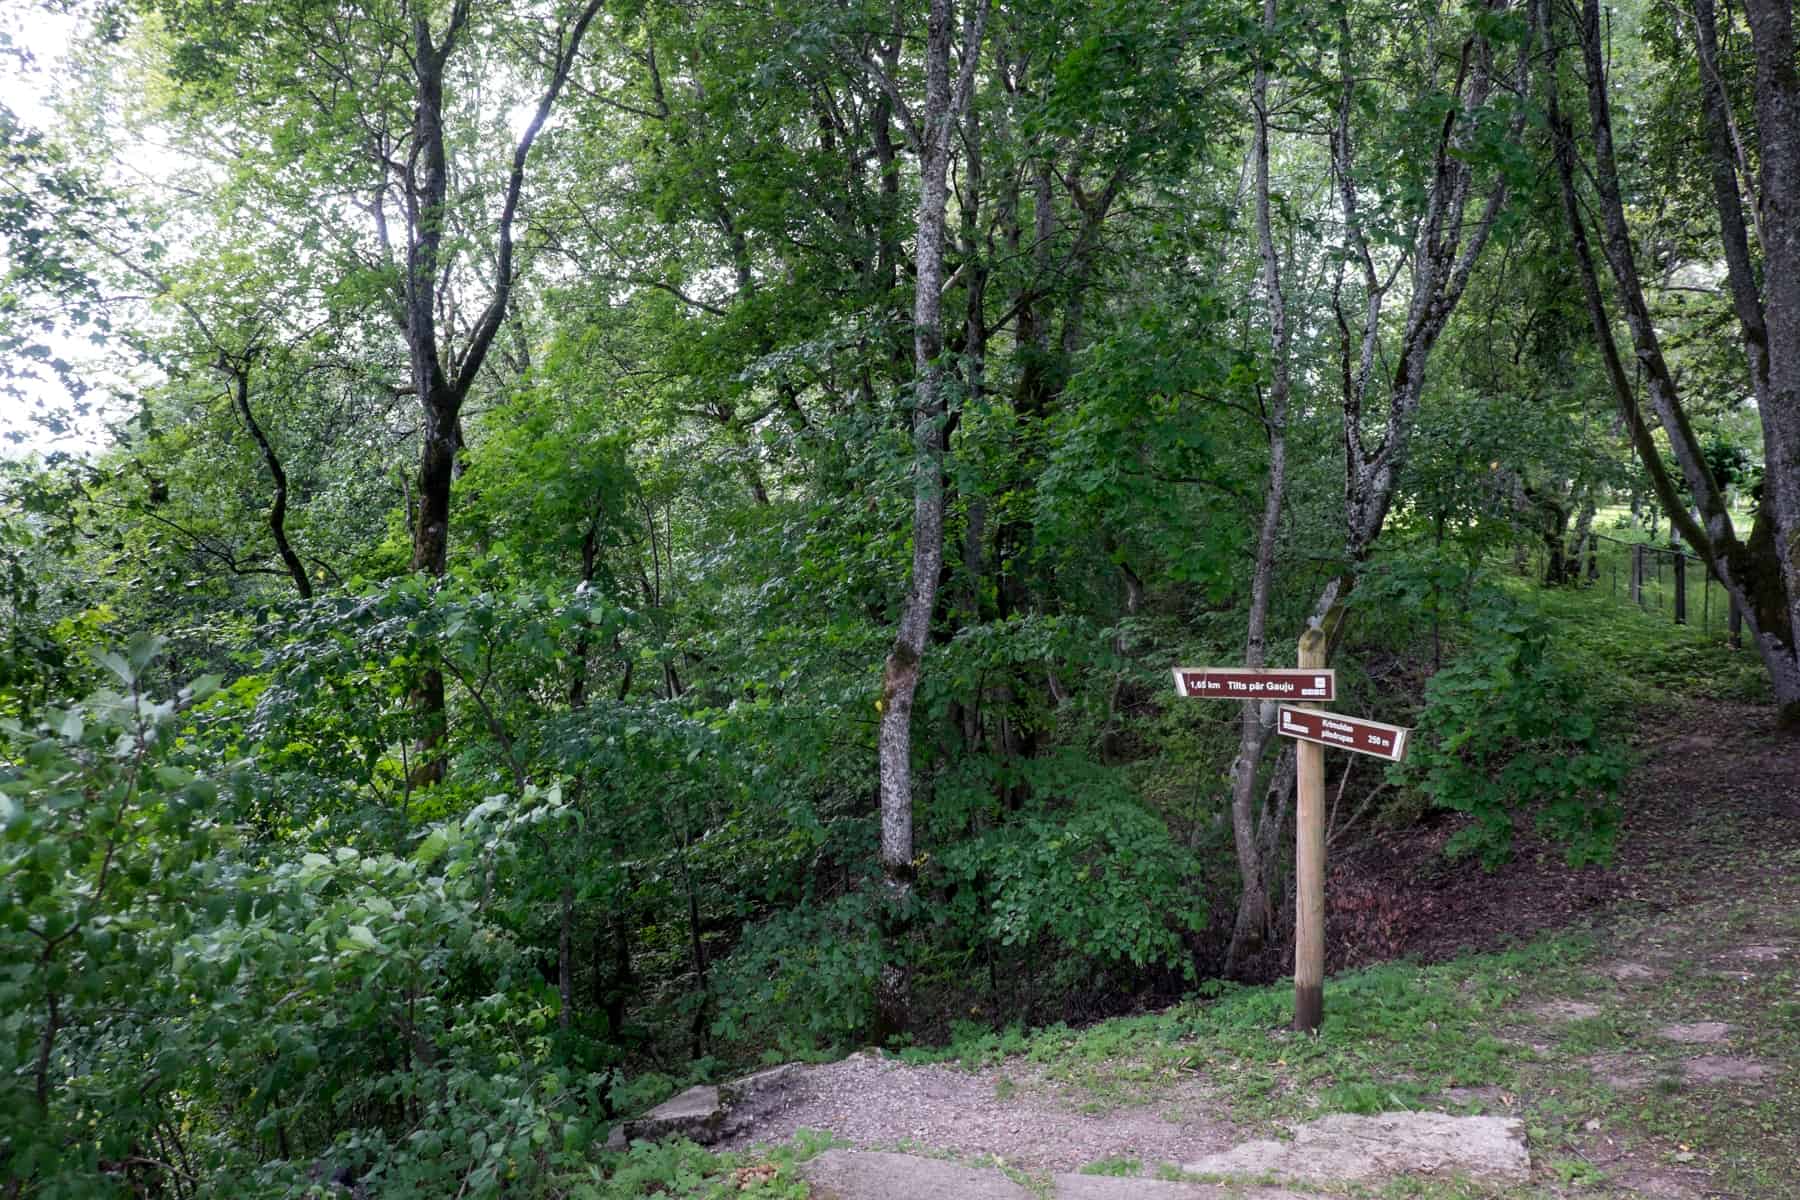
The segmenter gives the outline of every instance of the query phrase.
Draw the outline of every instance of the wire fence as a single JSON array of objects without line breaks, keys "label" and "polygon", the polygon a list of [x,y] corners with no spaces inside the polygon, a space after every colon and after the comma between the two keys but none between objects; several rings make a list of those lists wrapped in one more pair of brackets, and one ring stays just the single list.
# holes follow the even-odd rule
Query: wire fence
[{"label": "wire fence", "polygon": [[1737,642],[1741,623],[1724,587],[1711,577],[1702,558],[1675,547],[1616,538],[1594,531],[1579,565],[1583,579],[1618,603],[1634,605],[1649,614],[1664,614],[1672,623],[1689,625],[1706,637]]}]

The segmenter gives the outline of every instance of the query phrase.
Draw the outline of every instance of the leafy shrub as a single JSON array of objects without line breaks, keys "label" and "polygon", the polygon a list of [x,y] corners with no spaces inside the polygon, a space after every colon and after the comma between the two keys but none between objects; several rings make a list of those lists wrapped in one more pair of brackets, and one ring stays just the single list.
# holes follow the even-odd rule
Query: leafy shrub
[{"label": "leafy shrub", "polygon": [[1618,792],[1627,768],[1626,754],[1604,731],[1583,675],[1553,653],[1551,624],[1494,588],[1477,588],[1471,595],[1471,621],[1483,634],[1430,680],[1408,760],[1392,770],[1396,778],[1428,796],[1434,804],[1468,814],[1472,821],[1451,838],[1445,849],[1452,854],[1476,853],[1492,868],[1511,854],[1516,815],[1532,811],[1539,831],[1564,844],[1570,865],[1610,862],[1619,823]]},{"label": "leafy shrub", "polygon": [[877,926],[877,897],[865,889],[816,906],[805,904],[781,913],[752,928],[717,973],[718,1009],[712,1031],[729,1040],[769,1041],[785,1050],[846,1043],[868,1027],[872,1013],[873,985],[883,962]]},{"label": "leafy shrub", "polygon": [[1032,815],[944,851],[939,859],[954,888],[951,914],[975,933],[1011,946],[1043,941],[1093,962],[1192,970],[1181,935],[1204,928],[1205,902],[1188,887],[1193,863],[1158,818],[1131,802],[1113,801],[1070,813]]},{"label": "leafy shrub", "polygon": [[488,1196],[532,1183],[586,1149],[603,1077],[548,1068],[556,997],[533,962],[488,912],[491,880],[513,854],[516,833],[561,811],[556,792],[490,798],[459,821],[429,827],[411,854],[261,850],[244,835],[254,776],[237,766],[210,767],[193,755],[216,680],[203,680],[167,699],[150,695],[146,682],[161,643],[140,637],[123,652],[95,656],[118,685],[45,712],[38,723],[0,722],[0,1108],[0,1189],[27,1196],[150,1194],[183,1177],[187,1194],[295,1195],[326,1163],[395,1197]]}]

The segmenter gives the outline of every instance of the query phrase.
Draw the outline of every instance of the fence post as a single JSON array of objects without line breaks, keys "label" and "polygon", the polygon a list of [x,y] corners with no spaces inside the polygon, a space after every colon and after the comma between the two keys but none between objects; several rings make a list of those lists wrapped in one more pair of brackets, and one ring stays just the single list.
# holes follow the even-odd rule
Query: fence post
[{"label": "fence post", "polygon": [[1642,607],[1642,588],[1644,580],[1644,543],[1633,543],[1629,589],[1631,602]]},{"label": "fence post", "polygon": [[1679,624],[1687,624],[1686,555],[1678,552],[1674,556],[1673,566],[1674,580],[1674,623]]}]

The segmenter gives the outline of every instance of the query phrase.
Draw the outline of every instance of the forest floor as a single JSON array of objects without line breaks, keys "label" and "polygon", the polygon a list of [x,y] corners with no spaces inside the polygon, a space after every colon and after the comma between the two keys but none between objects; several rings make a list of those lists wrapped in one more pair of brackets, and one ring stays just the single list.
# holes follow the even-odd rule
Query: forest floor
[{"label": "forest floor", "polygon": [[1610,868],[1569,869],[1552,848],[1523,836],[1513,862],[1491,873],[1436,853],[1455,826],[1448,819],[1365,844],[1333,865],[1333,969],[1322,1036],[1309,1039],[1283,1028],[1291,1001],[1283,988],[1230,988],[1160,1014],[981,1040],[893,1058],[868,1052],[802,1070],[773,1110],[730,1145],[754,1162],[773,1143],[891,1150],[1001,1169],[1042,1195],[1051,1171],[1180,1180],[1183,1165],[1254,1138],[1290,1138],[1301,1124],[1331,1113],[1433,1112],[1518,1119],[1530,1150],[1529,1176],[1497,1181],[1446,1171],[1381,1178],[1306,1181],[1306,1191],[1340,1195],[1498,1197],[1639,1195],[1691,1200],[1714,1197],[1800,1198],[1800,739],[1774,734],[1767,707],[1664,696],[1640,719],[1617,858]]}]

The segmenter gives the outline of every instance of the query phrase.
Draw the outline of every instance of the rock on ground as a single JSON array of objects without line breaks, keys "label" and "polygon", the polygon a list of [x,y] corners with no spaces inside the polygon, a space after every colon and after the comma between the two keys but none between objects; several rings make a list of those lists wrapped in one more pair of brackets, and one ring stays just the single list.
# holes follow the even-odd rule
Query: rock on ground
[{"label": "rock on ground", "polygon": [[1597,1004],[1566,1000],[1558,1000],[1539,1005],[1535,1010],[1538,1015],[1548,1020],[1562,1022],[1571,1022],[1589,1019],[1599,1016],[1602,1010]]},{"label": "rock on ground", "polygon": [[1292,1142],[1254,1141],[1183,1166],[1194,1174],[1254,1177],[1317,1183],[1358,1180],[1415,1173],[1453,1173],[1500,1180],[1526,1180],[1531,1169],[1521,1121],[1496,1117],[1458,1117],[1422,1112],[1371,1116],[1333,1115],[1297,1127]]},{"label": "rock on ground", "polygon": [[1245,1200],[1304,1200],[1290,1192],[1264,1188],[1223,1188],[1211,1185],[1074,1174],[1050,1175],[1047,1186],[1028,1187],[997,1170],[972,1168],[941,1160],[895,1153],[839,1150],[827,1151],[803,1165],[802,1172],[812,1186],[814,1200],[1036,1200],[1046,1194],[1054,1200],[1224,1200],[1229,1197]]},{"label": "rock on ground", "polygon": [[725,1084],[695,1086],[651,1110],[648,1114],[615,1128],[607,1148],[622,1150],[629,1141],[685,1137],[701,1145],[710,1145],[750,1127],[767,1114],[781,1091],[795,1078],[799,1069],[797,1063],[770,1068]]},{"label": "rock on ground", "polygon": [[1728,1056],[1700,1056],[1685,1061],[1682,1065],[1683,1076],[1688,1082],[1703,1083],[1757,1082],[1771,1074],[1767,1066],[1753,1059]]},{"label": "rock on ground", "polygon": [[1665,1025],[1657,1031],[1662,1038],[1684,1044],[1719,1044],[1729,1040],[1733,1027],[1725,1022],[1707,1021],[1702,1022]]}]

